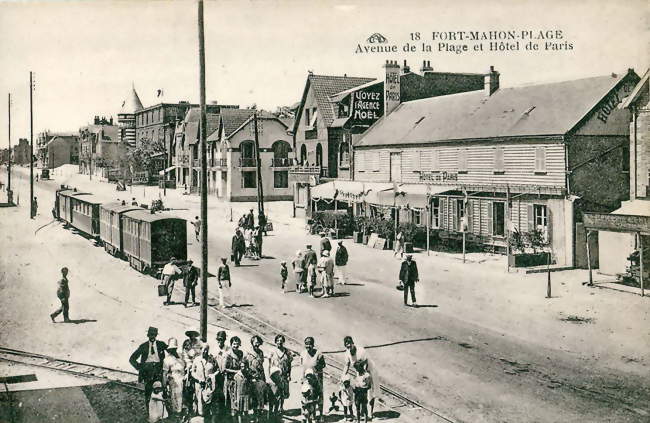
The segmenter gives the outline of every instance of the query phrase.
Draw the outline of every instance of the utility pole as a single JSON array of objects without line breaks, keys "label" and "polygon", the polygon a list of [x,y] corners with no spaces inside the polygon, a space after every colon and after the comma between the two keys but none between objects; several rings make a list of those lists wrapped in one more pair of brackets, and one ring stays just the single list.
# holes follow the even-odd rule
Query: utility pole
[{"label": "utility pole", "polygon": [[8,95],[8,144],[9,148],[8,165],[8,186],[7,191],[8,199],[8,203],[12,203],[11,186],[11,153],[12,155],[11,146],[11,92]]},{"label": "utility pole", "polygon": [[33,172],[33,72],[30,71],[30,218],[34,218],[35,215],[33,199],[34,201]]},{"label": "utility pole", "polygon": [[200,110],[201,114],[200,123],[200,135],[201,169],[200,181],[201,203],[201,227],[200,231],[201,247],[201,296],[200,323],[201,337],[204,342],[207,342],[207,313],[208,291],[207,279],[208,271],[207,265],[208,259],[208,243],[207,206],[207,173],[206,120],[205,56],[204,21],[203,0],[198,0],[198,28],[199,50],[200,88]]},{"label": "utility pole", "polygon": [[257,111],[254,114],[254,126],[256,161],[257,185],[258,218],[265,215],[264,208],[263,191],[261,169],[261,160],[259,142],[258,130]]}]

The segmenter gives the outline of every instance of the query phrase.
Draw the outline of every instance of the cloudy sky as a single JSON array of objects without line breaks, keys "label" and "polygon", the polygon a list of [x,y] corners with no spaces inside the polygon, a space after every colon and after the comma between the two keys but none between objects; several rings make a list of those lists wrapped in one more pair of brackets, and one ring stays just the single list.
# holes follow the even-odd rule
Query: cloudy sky
[{"label": "cloudy sky", "polygon": [[[501,86],[571,79],[620,72],[632,67],[641,75],[648,66],[648,40],[647,1],[641,0],[614,2],[608,0],[570,1],[402,1],[398,0],[350,1],[234,1],[206,1],[205,10],[208,101],[248,106],[254,103],[269,109],[299,101],[309,69],[319,74],[382,77],[384,60],[407,60],[416,70],[426,58],[437,71],[485,72],[492,64],[501,72]],[[74,131],[97,115],[116,115],[133,82],[145,107],[162,101],[154,95],[157,89],[164,89],[164,102],[183,100],[198,102],[197,1],[14,1],[0,0],[0,146],[7,144],[7,93],[12,92],[12,144],[20,137],[29,137],[29,70],[36,74],[34,134],[44,129]],[[433,32],[462,31],[510,31],[562,30],[564,40],[574,47],[569,51],[526,51],[522,41],[519,52],[468,51],[461,54],[437,51],[437,42],[432,41]],[[399,47],[398,53],[355,53],[358,44],[367,45],[366,38],[377,32]],[[434,48],[431,53],[400,51],[415,31]]]}]

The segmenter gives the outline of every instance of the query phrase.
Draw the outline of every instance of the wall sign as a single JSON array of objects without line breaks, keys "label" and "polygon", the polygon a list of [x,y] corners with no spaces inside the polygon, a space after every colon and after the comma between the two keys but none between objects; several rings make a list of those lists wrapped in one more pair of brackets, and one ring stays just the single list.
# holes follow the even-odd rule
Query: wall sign
[{"label": "wall sign", "polygon": [[358,90],[351,94],[351,121],[352,125],[371,125],[383,115],[383,93],[381,85],[380,83],[362,90]]},{"label": "wall sign", "polygon": [[646,234],[650,234],[650,216],[627,215],[623,215],[600,213],[585,213],[583,215],[583,220],[585,228],[591,230],[600,230],[616,232],[640,232]]},{"label": "wall sign", "polygon": [[420,174],[420,181],[442,182],[445,181],[458,181],[458,173],[442,172],[422,171]]}]

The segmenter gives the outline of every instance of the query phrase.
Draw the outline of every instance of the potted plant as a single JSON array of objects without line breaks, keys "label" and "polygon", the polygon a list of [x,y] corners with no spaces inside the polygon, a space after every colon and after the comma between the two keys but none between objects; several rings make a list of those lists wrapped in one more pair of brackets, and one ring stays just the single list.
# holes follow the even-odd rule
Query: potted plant
[{"label": "potted plant", "polygon": [[510,247],[511,253],[508,259],[510,267],[527,267],[544,265],[548,263],[550,253],[543,249],[549,244],[542,231],[538,229],[534,229],[523,233],[517,230],[511,231],[508,241]]}]

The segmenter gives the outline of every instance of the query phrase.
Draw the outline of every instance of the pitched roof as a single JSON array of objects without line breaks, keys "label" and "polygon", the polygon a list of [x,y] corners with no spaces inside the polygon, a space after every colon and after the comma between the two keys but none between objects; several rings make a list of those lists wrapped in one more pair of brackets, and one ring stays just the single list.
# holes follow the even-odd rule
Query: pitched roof
[{"label": "pitched roof", "polygon": [[130,92],[127,96],[122,105],[121,109],[119,113],[122,114],[134,114],[144,108],[133,85]]},{"label": "pitched roof", "polygon": [[[189,109],[187,112],[184,120],[185,124],[185,140],[190,144],[194,144],[198,142],[199,129],[200,123],[200,108],[195,107]],[[207,134],[210,135],[218,129],[219,125],[220,114],[212,113],[206,113],[206,118]]]},{"label": "pitched roof", "polygon": [[416,144],[454,140],[508,137],[562,135],[570,131],[617,85],[628,75],[620,74],[553,83],[499,89],[490,96],[486,96],[483,90],[416,100],[402,103],[389,115],[381,119],[366,132],[356,145],[360,146]]},{"label": "pitched roof", "polygon": [[223,109],[221,115],[221,122],[223,126],[224,132],[225,137],[228,137],[235,131],[253,115],[257,111],[252,109]]},{"label": "pitched roof", "polygon": [[630,95],[617,107],[622,108],[627,108],[633,105],[645,90],[646,94],[650,88],[649,80],[650,76],[650,69],[648,69],[637,84]]},{"label": "pitched roof", "polygon": [[332,102],[330,100],[330,96],[341,92],[376,80],[373,78],[361,77],[335,76],[319,75],[309,74],[307,80],[298,112],[297,112],[293,130],[295,131],[301,116],[307,94],[310,87],[312,87],[317,104],[319,112],[323,119],[324,123],[328,126],[332,123],[335,115]]}]

